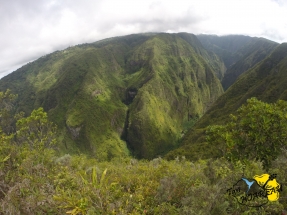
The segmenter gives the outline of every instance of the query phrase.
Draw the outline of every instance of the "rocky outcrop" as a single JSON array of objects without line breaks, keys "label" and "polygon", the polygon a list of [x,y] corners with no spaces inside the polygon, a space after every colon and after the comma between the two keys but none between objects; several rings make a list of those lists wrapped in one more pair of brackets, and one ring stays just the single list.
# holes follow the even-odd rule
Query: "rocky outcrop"
[{"label": "rocky outcrop", "polygon": [[83,127],[79,126],[81,127],[71,127],[67,126],[67,127],[69,131],[72,136],[72,137],[74,140],[78,138],[80,134],[81,128]]}]

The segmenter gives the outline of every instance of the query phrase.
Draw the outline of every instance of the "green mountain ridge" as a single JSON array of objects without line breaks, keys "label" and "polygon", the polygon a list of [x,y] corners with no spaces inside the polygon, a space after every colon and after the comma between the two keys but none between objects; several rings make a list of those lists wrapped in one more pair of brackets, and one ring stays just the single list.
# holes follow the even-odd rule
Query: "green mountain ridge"
[{"label": "green mountain ridge", "polygon": [[243,47],[243,51],[241,49],[242,57],[227,70],[221,83],[222,83],[223,87],[225,90],[229,88],[236,80],[239,76],[254,66],[269,55],[278,45],[277,43],[264,39],[259,38],[259,39],[256,38]]},{"label": "green mountain ridge", "polygon": [[256,97],[265,102],[275,102],[279,99],[283,100],[287,100],[287,81],[286,77],[287,69],[287,43],[283,43],[276,48],[270,55],[243,74],[238,79],[225,93],[221,95],[213,105],[184,137],[182,141],[182,147],[170,152],[167,156],[169,158],[179,155],[184,155],[190,159],[197,159],[207,157],[215,157],[218,155],[216,146],[207,145],[205,138],[205,130],[208,125],[223,124],[228,120],[229,114],[233,113],[243,104],[245,104],[246,100],[252,97]]},{"label": "green mountain ridge", "polygon": [[200,40],[206,49],[215,52],[224,62],[227,69],[225,73],[223,78],[221,78],[221,82],[223,86],[224,90],[228,89],[236,80],[239,76],[254,66],[269,55],[279,44],[275,42],[262,38],[244,36],[240,35],[232,35],[224,36],[220,37],[212,35],[198,35],[199,40]]},{"label": "green mountain ridge", "polygon": [[0,80],[0,90],[4,91],[8,88],[18,95],[16,106],[16,111],[23,111],[28,114],[34,109],[41,106],[48,112],[50,119],[56,123],[60,131],[59,138],[61,151],[70,153],[79,151],[87,153],[100,160],[109,160],[114,157],[128,156],[130,152],[138,158],[152,158],[165,153],[176,147],[184,129],[184,124],[196,119],[204,113],[223,92],[220,82],[216,76],[222,77],[225,70],[224,64],[216,54],[205,50],[195,35],[183,33],[177,34],[143,34],[112,38],[89,44],[80,45],[50,54],[24,66],[16,71]]}]

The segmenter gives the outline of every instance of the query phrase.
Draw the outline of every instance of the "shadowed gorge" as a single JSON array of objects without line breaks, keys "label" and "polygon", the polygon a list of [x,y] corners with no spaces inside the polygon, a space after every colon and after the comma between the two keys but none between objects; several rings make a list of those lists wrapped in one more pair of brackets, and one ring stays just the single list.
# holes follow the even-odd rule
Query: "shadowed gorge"
[{"label": "shadowed gorge", "polygon": [[61,152],[85,152],[100,160],[109,160],[115,157],[129,156],[131,150],[133,155],[139,158],[152,158],[165,153],[172,149],[176,148],[186,124],[202,115],[223,92],[218,76],[222,77],[225,70],[224,64],[215,53],[206,51],[196,37],[191,34],[179,33],[181,34],[141,34],[112,38],[90,44],[83,44],[50,54],[24,66],[13,73],[0,80],[0,90],[9,88],[19,96],[16,105],[17,111],[24,111],[28,114],[34,109],[41,106],[47,111],[50,119],[57,124],[60,131],[59,139],[61,143]]}]

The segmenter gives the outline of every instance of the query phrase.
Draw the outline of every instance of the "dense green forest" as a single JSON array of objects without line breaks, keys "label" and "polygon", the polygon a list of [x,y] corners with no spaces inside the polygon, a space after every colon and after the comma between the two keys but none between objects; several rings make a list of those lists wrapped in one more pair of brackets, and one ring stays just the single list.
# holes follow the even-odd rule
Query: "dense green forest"
[{"label": "dense green forest", "polygon": [[89,44],[83,44],[50,54],[26,65],[0,80],[0,214],[145,214],[187,214],[235,214],[285,214],[287,206],[286,176],[287,148],[287,104],[286,100],[287,44],[278,44],[268,40],[237,35],[221,37],[206,35],[149,33],[112,38]]}]

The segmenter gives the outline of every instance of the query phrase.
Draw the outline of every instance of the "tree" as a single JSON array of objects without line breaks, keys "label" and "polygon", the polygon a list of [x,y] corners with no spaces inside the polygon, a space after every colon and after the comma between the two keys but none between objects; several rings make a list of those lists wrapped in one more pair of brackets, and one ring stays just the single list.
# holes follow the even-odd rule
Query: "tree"
[{"label": "tree", "polygon": [[35,110],[34,110],[29,117],[24,118],[20,118],[16,123],[16,139],[18,144],[20,145],[25,144],[27,145],[32,149],[38,148],[36,149],[50,148],[54,146],[56,142],[56,127],[53,123],[48,120],[48,117],[46,112],[44,112],[43,108],[39,108]]},{"label": "tree", "polygon": [[287,139],[287,117],[286,113],[287,109],[287,102],[280,100],[275,103],[270,104],[259,101],[255,98],[247,99],[247,104],[238,109],[235,115],[230,115],[230,121],[225,125],[220,125],[210,126],[207,130],[207,141],[211,144],[218,144],[222,149],[224,155],[231,159],[236,160],[241,159],[239,160],[253,159],[262,161],[264,168],[268,169],[272,160],[275,160],[281,152],[282,149],[286,147]]},{"label": "tree", "polygon": [[14,130],[12,125],[14,120],[13,118],[12,111],[14,106],[13,103],[17,97],[17,95],[10,93],[12,92],[8,89],[7,88],[6,92],[0,92],[0,127],[4,133],[9,134],[13,132],[13,130]]}]

